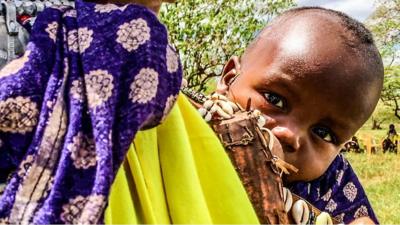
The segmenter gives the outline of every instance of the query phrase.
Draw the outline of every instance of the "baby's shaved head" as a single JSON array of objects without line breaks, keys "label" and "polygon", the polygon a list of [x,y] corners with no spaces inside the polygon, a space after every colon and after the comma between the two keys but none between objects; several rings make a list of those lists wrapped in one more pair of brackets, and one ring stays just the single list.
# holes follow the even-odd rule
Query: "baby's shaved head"
[{"label": "baby's shaved head", "polygon": [[361,43],[368,44],[372,44],[374,43],[373,38],[371,33],[363,24],[358,21],[339,11],[332,10],[319,7],[302,7],[298,8],[295,8],[287,11],[281,15],[281,17],[288,16],[293,16],[300,15],[307,12],[313,11],[317,11],[321,13],[323,13],[336,17],[340,19],[341,23],[347,31],[351,32],[352,35]]},{"label": "baby's shaved head", "polygon": [[[378,80],[383,80],[383,66],[381,57],[378,50],[375,45],[371,32],[360,22],[339,11],[317,7],[299,7],[286,11],[274,20],[266,27],[248,47],[244,53],[244,57],[256,47],[258,42],[264,37],[268,35],[274,35],[281,30],[289,21],[292,22],[301,18],[307,15],[319,15],[340,25],[343,33],[339,34],[343,39],[343,43],[347,45],[355,51],[362,55],[372,70],[374,70]],[[325,27],[321,27],[321,29],[330,29],[333,27],[327,26]]]},{"label": "baby's shaved head", "polygon": [[269,55],[269,58],[279,58],[283,61],[287,62],[291,61],[292,66],[287,69],[292,69],[291,73],[308,74],[324,73],[323,71],[338,69],[340,67],[344,70],[349,71],[351,67],[353,72],[347,72],[348,75],[342,76],[337,73],[334,75],[340,84],[342,81],[346,87],[349,83],[354,86],[350,88],[359,89],[366,93],[369,97],[364,99],[368,109],[363,112],[367,119],[374,109],[380,96],[380,92],[383,84],[383,63],[379,52],[375,44],[371,33],[363,24],[341,12],[317,7],[303,7],[289,10],[285,12],[270,23],[257,37],[249,46],[244,53],[241,59],[241,63],[243,67],[254,65],[254,60],[265,60],[260,57],[261,52]]}]

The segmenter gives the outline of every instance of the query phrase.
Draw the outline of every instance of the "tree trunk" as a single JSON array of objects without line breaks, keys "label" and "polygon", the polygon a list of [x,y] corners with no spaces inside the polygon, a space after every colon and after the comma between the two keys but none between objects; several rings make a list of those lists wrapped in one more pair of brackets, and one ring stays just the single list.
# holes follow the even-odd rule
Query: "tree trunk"
[{"label": "tree trunk", "polygon": [[394,113],[396,117],[396,118],[400,119],[400,117],[399,113],[400,109],[399,105],[397,101],[397,99],[392,100],[394,101],[395,105]]},{"label": "tree trunk", "polygon": [[381,125],[383,121],[378,121],[377,119],[373,118],[372,119],[372,128],[370,129],[375,130],[380,130],[382,129]]}]

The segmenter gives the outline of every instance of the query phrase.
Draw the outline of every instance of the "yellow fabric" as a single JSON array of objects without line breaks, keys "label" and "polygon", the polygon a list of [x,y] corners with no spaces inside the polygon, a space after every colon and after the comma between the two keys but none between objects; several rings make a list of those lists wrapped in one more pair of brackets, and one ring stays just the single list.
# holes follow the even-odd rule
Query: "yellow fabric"
[{"label": "yellow fabric", "polygon": [[393,141],[391,142],[395,144],[396,140],[398,142],[400,138],[399,139],[399,135],[395,134],[389,134],[388,137],[390,140],[391,141]]},{"label": "yellow fabric", "polygon": [[219,141],[211,129],[203,120],[185,97],[180,95],[177,103],[164,123],[156,128],[139,132],[130,148],[125,161],[118,173],[112,188],[108,207],[105,214],[105,224],[121,224],[156,223],[164,224],[175,223],[206,224],[259,223],[255,213],[243,187],[229,159]]}]

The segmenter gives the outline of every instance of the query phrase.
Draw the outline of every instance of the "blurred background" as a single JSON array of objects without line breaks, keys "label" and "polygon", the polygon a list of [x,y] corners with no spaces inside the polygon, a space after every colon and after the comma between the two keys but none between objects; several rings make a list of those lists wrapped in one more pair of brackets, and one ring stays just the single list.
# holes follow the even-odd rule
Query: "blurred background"
[{"label": "blurred background", "polygon": [[[372,116],[359,131],[354,139],[343,151],[356,171],[382,224],[400,223],[400,157],[397,153],[399,138],[395,129],[400,126],[400,0],[182,0],[174,4],[164,5],[161,11],[161,18],[167,25],[170,31],[171,41],[179,51],[182,61],[186,79],[189,87],[202,92],[209,93],[213,90],[225,62],[233,55],[240,55],[251,40],[257,35],[259,31],[275,17],[289,8],[303,6],[319,6],[344,12],[362,22],[371,30],[384,61],[385,69],[385,75],[384,88],[378,106]],[[389,131],[389,124],[394,124],[394,130]]]}]

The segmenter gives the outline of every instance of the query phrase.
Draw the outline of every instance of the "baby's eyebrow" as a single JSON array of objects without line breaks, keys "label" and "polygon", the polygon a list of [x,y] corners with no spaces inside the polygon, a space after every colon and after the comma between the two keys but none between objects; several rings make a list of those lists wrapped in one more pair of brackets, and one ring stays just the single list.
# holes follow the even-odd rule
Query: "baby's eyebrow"
[{"label": "baby's eyebrow", "polygon": [[284,96],[285,98],[289,97],[294,101],[298,101],[300,100],[298,95],[297,92],[302,90],[298,88],[296,88],[296,84],[293,80],[293,79],[294,78],[287,74],[283,73],[276,73],[272,74],[269,74],[265,76],[265,80],[264,85],[267,87],[273,85],[274,85],[278,86],[280,90],[281,89],[285,91],[284,95],[290,95],[288,96]]}]

